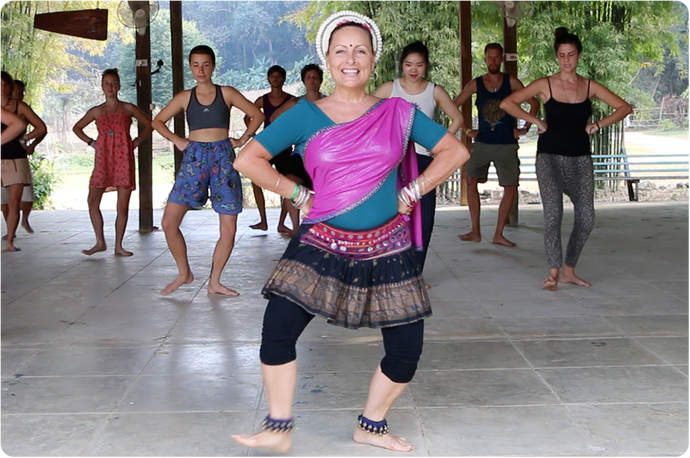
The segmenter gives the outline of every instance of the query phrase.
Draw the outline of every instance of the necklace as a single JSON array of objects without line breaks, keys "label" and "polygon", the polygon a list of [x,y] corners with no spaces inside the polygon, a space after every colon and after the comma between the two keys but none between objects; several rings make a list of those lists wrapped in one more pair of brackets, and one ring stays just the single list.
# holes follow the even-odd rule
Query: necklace
[{"label": "necklace", "polygon": [[[567,103],[570,104],[574,103],[575,102],[570,102],[569,98],[564,86],[563,81],[561,78],[558,78],[562,87]],[[576,91],[575,98],[576,101],[577,97],[579,90],[579,86]]]},{"label": "necklace", "polygon": [[493,93],[495,93],[499,90],[502,85],[502,81],[500,82],[498,87],[495,86],[493,82],[490,78],[487,78],[488,82],[491,86],[491,89]]}]

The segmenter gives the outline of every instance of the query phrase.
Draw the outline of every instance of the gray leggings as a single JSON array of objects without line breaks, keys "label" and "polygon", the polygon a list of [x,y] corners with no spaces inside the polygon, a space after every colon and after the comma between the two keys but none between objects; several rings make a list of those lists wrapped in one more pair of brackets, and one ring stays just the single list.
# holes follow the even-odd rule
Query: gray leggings
[{"label": "gray leggings", "polygon": [[563,212],[563,194],[567,195],[571,200],[574,206],[574,226],[567,245],[565,264],[571,267],[575,267],[585,244],[594,226],[594,181],[592,161],[591,156],[565,156],[541,153],[537,154],[535,167],[544,211],[544,241],[547,258],[550,268],[562,268],[563,260],[561,237],[561,227]]}]

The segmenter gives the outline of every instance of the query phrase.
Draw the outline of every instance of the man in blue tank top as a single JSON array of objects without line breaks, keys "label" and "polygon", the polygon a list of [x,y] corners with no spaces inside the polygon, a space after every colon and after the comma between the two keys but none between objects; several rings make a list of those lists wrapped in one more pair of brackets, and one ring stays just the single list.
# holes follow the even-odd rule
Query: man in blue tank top
[{"label": "man in blue tank top", "polygon": [[[499,207],[497,227],[491,243],[507,246],[516,246],[503,236],[503,230],[507,223],[512,205],[517,193],[519,174],[518,143],[517,139],[529,131],[530,123],[526,124],[523,129],[516,129],[516,119],[499,108],[501,100],[525,86],[514,76],[501,72],[501,64],[504,60],[503,47],[497,43],[491,43],[485,46],[485,61],[487,68],[487,73],[470,81],[453,102],[460,108],[475,92],[478,112],[478,129],[472,129],[463,122],[462,128],[466,135],[474,140],[470,158],[466,165],[468,171],[466,176],[468,199],[472,227],[470,233],[457,235],[462,241],[481,242],[480,221],[480,201],[477,185],[487,181],[489,165],[493,162],[499,178],[499,185],[504,188],[504,194]],[[531,105],[530,113],[536,116],[539,110],[539,102],[533,98],[527,102]],[[471,119],[471,113],[463,113],[463,120]]]}]

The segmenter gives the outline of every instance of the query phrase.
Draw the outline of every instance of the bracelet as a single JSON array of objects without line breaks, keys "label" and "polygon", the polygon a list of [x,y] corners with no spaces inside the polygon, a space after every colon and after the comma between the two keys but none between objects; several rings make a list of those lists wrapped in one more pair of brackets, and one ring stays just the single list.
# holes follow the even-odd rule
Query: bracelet
[{"label": "bracelet", "polygon": [[301,186],[298,184],[297,183],[290,198],[291,202],[292,200],[293,202],[298,195],[300,191]]},{"label": "bracelet", "polygon": [[601,130],[601,128],[598,122],[599,121],[595,121],[595,125],[597,126],[598,130]]},{"label": "bracelet", "polygon": [[278,177],[274,188],[274,192],[277,192],[278,187],[281,179],[281,175],[279,172]]},{"label": "bracelet", "polygon": [[90,140],[91,141],[87,142],[88,146],[93,147],[93,145],[97,142],[94,139],[90,139]]},{"label": "bracelet", "polygon": [[465,133],[465,135],[469,135],[467,134],[473,130],[470,128],[469,128],[464,131]]},{"label": "bracelet", "polygon": [[292,204],[295,208],[300,209],[304,207],[308,203],[311,196],[313,192],[304,186],[299,185],[299,192],[295,199],[291,199]]}]

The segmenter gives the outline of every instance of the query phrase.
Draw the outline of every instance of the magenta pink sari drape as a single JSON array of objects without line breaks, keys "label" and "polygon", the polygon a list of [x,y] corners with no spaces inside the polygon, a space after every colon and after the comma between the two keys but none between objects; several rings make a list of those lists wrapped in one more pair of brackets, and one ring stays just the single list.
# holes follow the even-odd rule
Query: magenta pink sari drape
[{"label": "magenta pink sari drape", "polygon": [[[313,206],[305,223],[315,223],[325,221],[341,215],[360,205],[376,193],[392,172],[398,172],[398,190],[419,175],[414,143],[409,140],[416,108],[413,104],[399,98],[390,98],[377,103],[367,113],[352,121],[318,130],[306,143],[304,155],[304,165],[312,180],[314,195]],[[411,228],[415,247],[420,249],[422,245],[420,205],[416,205],[411,216]]]}]

